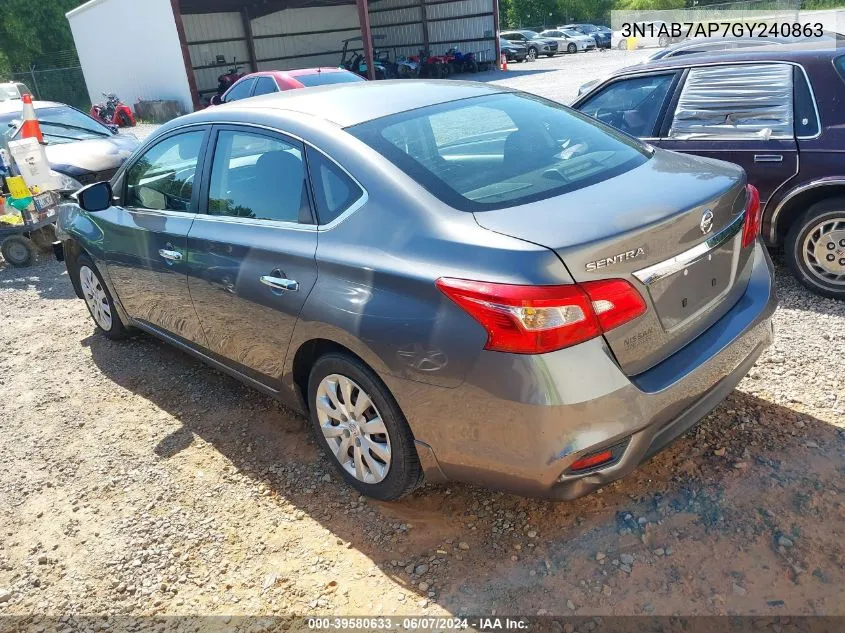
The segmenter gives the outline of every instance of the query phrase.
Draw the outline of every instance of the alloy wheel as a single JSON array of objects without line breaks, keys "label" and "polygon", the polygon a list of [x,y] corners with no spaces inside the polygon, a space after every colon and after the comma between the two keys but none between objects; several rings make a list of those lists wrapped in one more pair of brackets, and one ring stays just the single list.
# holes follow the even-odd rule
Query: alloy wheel
[{"label": "alloy wheel", "polygon": [[807,232],[802,245],[802,257],[807,270],[825,283],[845,286],[845,216],[825,219],[814,226]]},{"label": "alloy wheel", "polygon": [[355,382],[341,374],[331,374],[322,379],[317,389],[315,406],[320,428],[333,455],[347,472],[361,482],[371,484],[379,483],[387,476],[391,463],[391,443],[384,421],[370,396]]},{"label": "alloy wheel", "polygon": [[529,61],[535,61],[537,57],[537,52],[535,48],[531,47],[528,51],[528,56],[527,56]]},{"label": "alloy wheel", "polygon": [[79,268],[79,279],[84,298],[95,321],[100,328],[107,332],[111,330],[113,322],[110,304],[105,290],[93,270],[87,266],[84,265]]}]

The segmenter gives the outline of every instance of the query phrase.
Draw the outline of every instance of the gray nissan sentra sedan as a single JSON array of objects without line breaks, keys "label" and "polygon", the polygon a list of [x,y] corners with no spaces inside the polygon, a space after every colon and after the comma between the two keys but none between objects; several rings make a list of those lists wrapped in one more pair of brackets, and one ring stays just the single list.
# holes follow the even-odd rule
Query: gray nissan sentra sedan
[{"label": "gray nissan sentra sedan", "polygon": [[100,331],[117,340],[135,328],[155,335],[308,414],[323,448],[349,484],[364,494],[383,499],[399,499],[424,481],[463,480],[529,495],[571,500],[621,477],[697,422],[727,396],[773,339],[771,319],[776,303],[770,259],[759,241],[759,196],[736,165],[655,149],[554,102],[484,83],[382,81],[299,90],[218,107],[174,120],[146,141],[112,179],[79,191],[78,204],[62,210],[63,255],[77,294],[85,300]]}]

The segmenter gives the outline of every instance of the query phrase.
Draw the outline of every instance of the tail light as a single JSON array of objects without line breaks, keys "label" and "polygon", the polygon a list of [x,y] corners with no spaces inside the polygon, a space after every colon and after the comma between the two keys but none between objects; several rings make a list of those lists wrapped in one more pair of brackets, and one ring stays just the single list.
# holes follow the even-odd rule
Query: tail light
[{"label": "tail light", "polygon": [[753,243],[759,235],[761,231],[762,215],[759,192],[755,186],[748,184],[747,189],[746,216],[743,231],[742,246],[745,247]]},{"label": "tail light", "polygon": [[598,281],[581,284],[546,286],[530,286],[502,284],[447,278],[440,278],[436,283],[438,288],[484,327],[488,332],[487,350],[526,354],[539,354],[571,346],[596,337],[643,314],[646,310],[645,301],[632,285],[620,279]]}]

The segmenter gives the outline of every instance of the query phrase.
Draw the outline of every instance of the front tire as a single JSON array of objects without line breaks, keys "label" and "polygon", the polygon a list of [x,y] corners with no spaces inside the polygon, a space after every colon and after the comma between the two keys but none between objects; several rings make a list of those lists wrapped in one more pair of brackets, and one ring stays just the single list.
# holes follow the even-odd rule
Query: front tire
[{"label": "front tire", "polygon": [[835,198],[814,204],[797,220],[791,226],[785,241],[786,258],[790,269],[798,281],[814,293],[827,297],[841,300],[845,299],[845,198]]},{"label": "front tire", "polygon": [[664,48],[669,45],[670,42],[668,37],[666,36],[660,36],[658,40],[658,46],[662,48]]},{"label": "front tire", "polygon": [[91,316],[98,330],[108,338],[114,340],[120,340],[127,337],[130,331],[123,323],[115,308],[113,299],[98,270],[91,260],[85,255],[80,255],[76,263],[76,278]]},{"label": "front tire", "polygon": [[627,50],[627,40],[621,40],[617,45],[617,49],[620,50]]},{"label": "front tire", "polygon": [[422,483],[423,476],[411,433],[403,414],[388,389],[373,371],[355,357],[341,353],[329,353],[318,359],[311,370],[308,386],[309,415],[319,443],[346,483],[364,495],[386,501],[396,500],[410,493]]}]

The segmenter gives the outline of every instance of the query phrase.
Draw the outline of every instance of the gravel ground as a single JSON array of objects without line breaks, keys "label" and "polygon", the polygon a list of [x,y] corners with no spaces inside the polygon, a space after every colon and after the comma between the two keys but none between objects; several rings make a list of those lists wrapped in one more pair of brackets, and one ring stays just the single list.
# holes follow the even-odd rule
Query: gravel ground
[{"label": "gravel ground", "polygon": [[[845,485],[845,387],[845,304],[809,295],[778,266],[777,341],[732,395],[697,427],[626,479],[571,504],[526,499],[462,485],[427,486],[400,503],[386,504],[360,498],[340,482],[312,440],[306,421],[278,404],[148,336],[117,344],[95,333],[84,304],[75,298],[62,264],[46,260],[27,270],[0,266],[0,458],[0,614],[407,614],[514,613],[567,615],[686,614],[845,615]],[[538,61],[501,81],[567,100],[596,70],[585,55]],[[593,54],[597,66],[623,54]]]}]

